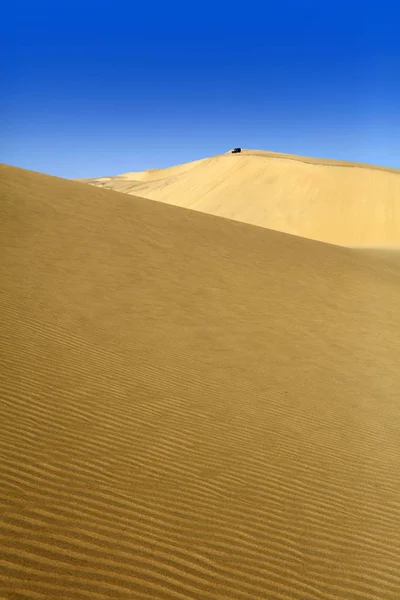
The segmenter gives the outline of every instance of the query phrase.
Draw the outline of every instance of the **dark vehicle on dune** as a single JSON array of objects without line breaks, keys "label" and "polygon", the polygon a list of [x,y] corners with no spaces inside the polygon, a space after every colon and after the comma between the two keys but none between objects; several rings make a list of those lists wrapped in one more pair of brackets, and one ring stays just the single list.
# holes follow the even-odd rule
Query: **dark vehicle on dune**
[{"label": "dark vehicle on dune", "polygon": [[241,148],[234,148],[232,151],[232,153],[239,153],[241,152]]}]

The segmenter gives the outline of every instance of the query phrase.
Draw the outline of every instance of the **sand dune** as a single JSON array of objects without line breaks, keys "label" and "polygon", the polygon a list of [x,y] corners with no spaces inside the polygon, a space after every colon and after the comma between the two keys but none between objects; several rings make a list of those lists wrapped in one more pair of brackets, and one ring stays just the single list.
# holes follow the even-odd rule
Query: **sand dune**
[{"label": "sand dune", "polygon": [[355,250],[316,242],[164,204],[4,166],[0,170],[1,451],[0,456],[0,598],[21,599],[315,600],[398,600],[400,596],[400,372],[400,266]]},{"label": "sand dune", "polygon": [[199,211],[312,239],[341,245],[360,244],[370,244],[400,245],[400,170],[340,161],[317,159],[259,151],[246,150],[239,154],[225,154],[166,169],[124,174],[115,177],[81,180],[95,185]]}]

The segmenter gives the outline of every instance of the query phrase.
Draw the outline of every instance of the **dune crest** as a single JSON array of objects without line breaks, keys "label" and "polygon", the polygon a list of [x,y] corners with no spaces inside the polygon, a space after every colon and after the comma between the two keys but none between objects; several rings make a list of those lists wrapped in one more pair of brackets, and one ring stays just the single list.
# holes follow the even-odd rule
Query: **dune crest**
[{"label": "dune crest", "polygon": [[0,597],[10,599],[265,600],[398,600],[400,587],[400,372],[400,265],[351,249],[325,244],[156,202],[9,167],[0,166],[0,362],[0,504]]},{"label": "dune crest", "polygon": [[247,223],[312,239],[340,245],[387,245],[400,246],[400,170],[349,162],[310,158],[256,150],[244,150],[239,154],[228,153],[170,168],[119,175],[115,177],[82,180],[90,184]]}]

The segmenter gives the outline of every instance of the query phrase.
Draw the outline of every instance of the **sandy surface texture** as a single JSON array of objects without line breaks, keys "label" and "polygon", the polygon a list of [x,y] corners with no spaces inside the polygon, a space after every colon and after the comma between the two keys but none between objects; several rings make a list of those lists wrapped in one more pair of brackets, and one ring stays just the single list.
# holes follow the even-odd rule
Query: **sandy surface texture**
[{"label": "sandy surface texture", "polygon": [[174,167],[137,173],[128,173],[114,177],[81,180],[91,184],[203,212],[316,240],[337,244],[400,245],[400,170],[348,162],[302,157],[264,151],[244,150],[239,154],[224,154]]},{"label": "sandy surface texture", "polygon": [[[10,167],[0,167],[0,598],[10,600],[115,600],[398,600],[400,596],[400,263],[367,252],[317,242],[197,212]],[[225,169],[224,193],[228,193],[230,169],[256,172],[258,163],[289,174],[295,161],[229,155],[194,166],[191,173]],[[347,178],[355,193],[362,171],[300,164],[291,184],[309,180],[305,170],[314,169],[320,178]],[[371,186],[374,177],[386,179],[386,191],[400,185],[398,174],[362,170]],[[189,177],[190,169],[167,176]]]}]

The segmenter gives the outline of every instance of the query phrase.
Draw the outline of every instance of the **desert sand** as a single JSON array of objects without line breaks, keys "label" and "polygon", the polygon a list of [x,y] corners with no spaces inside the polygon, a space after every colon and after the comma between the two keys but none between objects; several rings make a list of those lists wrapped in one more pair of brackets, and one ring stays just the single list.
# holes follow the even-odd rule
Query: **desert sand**
[{"label": "desert sand", "polygon": [[[295,600],[398,600],[400,596],[400,263],[364,250],[336,246],[206,214],[183,208],[9,167],[0,167],[0,358],[1,451],[0,456],[0,598],[11,600],[40,599]],[[346,199],[359,188],[371,218],[368,237],[396,236],[399,221],[376,220],[369,189],[377,180],[386,182],[383,217],[400,182],[399,175],[379,170],[361,170],[310,165],[276,158],[269,160],[278,182],[270,185],[281,194],[285,172],[294,191],[294,204],[337,177],[349,186]],[[229,193],[233,159],[229,155],[169,174],[166,190],[185,186],[182,179],[208,169],[227,173],[220,185]],[[254,189],[266,181],[257,179],[258,164],[269,158],[241,155],[243,170],[254,174]],[[233,216],[239,217],[234,203],[247,195],[232,182]],[[344,226],[343,237],[355,232],[358,226],[354,221]],[[210,206],[216,207],[215,193],[208,182]],[[162,181],[149,177],[149,184],[162,191]],[[292,229],[299,230],[302,216],[297,215]],[[335,231],[335,217],[323,233]],[[312,188],[311,169],[320,183]],[[184,204],[183,190],[175,202]]]},{"label": "desert sand", "polygon": [[207,213],[312,239],[340,245],[400,245],[400,170],[348,162],[312,158],[255,150],[244,150],[239,154],[224,154],[174,167],[137,173],[133,172],[111,177],[81,180],[95,185]]}]

